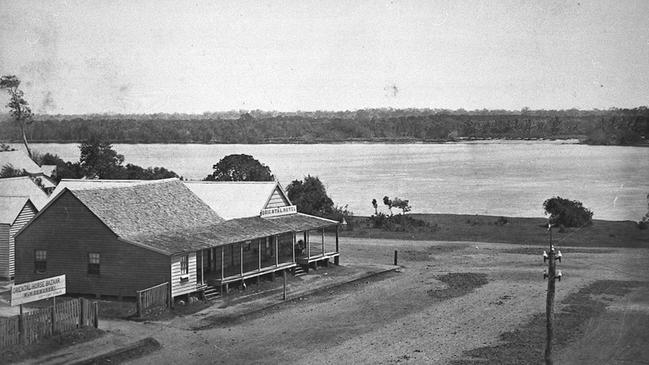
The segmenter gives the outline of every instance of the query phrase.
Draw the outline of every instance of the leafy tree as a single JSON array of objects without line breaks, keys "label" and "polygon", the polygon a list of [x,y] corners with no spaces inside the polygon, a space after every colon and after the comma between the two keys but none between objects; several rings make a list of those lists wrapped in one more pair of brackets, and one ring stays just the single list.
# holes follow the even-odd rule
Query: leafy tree
[{"label": "leafy tree", "polygon": [[390,215],[392,215],[392,211],[393,203],[388,196],[384,196],[383,199],[383,203],[387,206],[390,211]]},{"label": "leafy tree", "polygon": [[84,174],[81,167],[79,162],[71,163],[72,162],[67,162],[62,159],[56,154],[46,153],[42,155],[34,151],[35,158],[35,162],[40,165],[56,165],[56,175],[51,177],[58,183],[62,179],[74,179],[83,178]]},{"label": "leafy tree", "polygon": [[649,193],[647,196],[647,204],[648,208],[647,212],[638,223],[639,228],[644,229],[645,229],[649,228]]},{"label": "leafy tree", "polygon": [[12,164],[8,164],[1,167],[0,172],[0,178],[18,177],[23,176],[29,176],[29,173],[24,169],[20,169],[14,168]]},{"label": "leafy tree", "polygon": [[0,78],[0,89],[6,89],[10,96],[10,102],[6,105],[11,111],[11,115],[15,122],[19,126],[24,144],[27,152],[30,158],[33,156],[27,140],[25,130],[27,125],[31,124],[33,121],[32,117],[33,115],[28,103],[24,98],[24,92],[19,89],[20,81],[15,75],[6,75],[1,77]]},{"label": "leafy tree", "polygon": [[554,197],[546,200],[543,204],[546,214],[550,214],[550,224],[555,225],[561,225],[567,227],[579,227],[592,224],[592,218],[593,212],[583,206],[581,202],[577,201],[573,201],[559,197]]},{"label": "leafy tree", "polygon": [[407,212],[411,211],[412,208],[409,203],[409,200],[403,200],[397,197],[395,197],[392,201],[392,206],[393,206],[402,210],[403,214],[407,213]]},{"label": "leafy tree", "polygon": [[127,164],[124,170],[124,176],[120,178],[126,179],[149,180],[153,180],[171,178],[178,178],[179,176],[174,172],[167,169],[163,167],[151,167],[145,168],[135,165],[131,164]]},{"label": "leafy tree", "polygon": [[80,150],[80,165],[84,176],[88,178],[110,179],[118,176],[123,168],[122,164],[124,160],[124,156],[112,149],[112,144],[94,137],[78,146]]},{"label": "leafy tree", "polygon": [[372,205],[375,211],[375,215],[378,215],[378,206],[377,201],[376,199],[372,199]]},{"label": "leafy tree", "polygon": [[318,177],[309,175],[302,180],[295,180],[287,186],[287,193],[290,201],[297,206],[299,212],[326,217],[332,214],[334,206],[332,199],[327,195],[325,187]]},{"label": "leafy tree", "polygon": [[217,164],[213,165],[214,172],[203,180],[210,181],[273,181],[274,177],[271,173],[270,168],[249,155],[243,154],[233,154],[227,156],[220,160]]}]

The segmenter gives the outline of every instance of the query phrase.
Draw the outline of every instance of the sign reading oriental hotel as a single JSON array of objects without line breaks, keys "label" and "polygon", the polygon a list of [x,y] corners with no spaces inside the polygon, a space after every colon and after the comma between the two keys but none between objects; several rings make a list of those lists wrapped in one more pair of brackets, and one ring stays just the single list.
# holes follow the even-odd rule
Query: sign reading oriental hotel
[{"label": "sign reading oriental hotel", "polygon": [[261,218],[265,217],[278,216],[280,215],[293,214],[297,213],[297,208],[294,204],[290,206],[286,206],[273,208],[262,209],[260,213]]},{"label": "sign reading oriental hotel", "polygon": [[65,275],[15,285],[11,289],[11,306],[27,303],[60,295],[66,294],[66,279]]}]

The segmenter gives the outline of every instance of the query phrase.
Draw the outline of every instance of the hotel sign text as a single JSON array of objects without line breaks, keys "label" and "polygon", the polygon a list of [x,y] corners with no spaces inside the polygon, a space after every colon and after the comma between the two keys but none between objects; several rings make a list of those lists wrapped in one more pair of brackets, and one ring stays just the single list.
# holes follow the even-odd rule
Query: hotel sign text
[{"label": "hotel sign text", "polygon": [[288,214],[293,214],[297,213],[297,209],[295,205],[290,205],[292,206],[288,206],[273,208],[262,209],[260,215],[262,217],[276,216]]}]

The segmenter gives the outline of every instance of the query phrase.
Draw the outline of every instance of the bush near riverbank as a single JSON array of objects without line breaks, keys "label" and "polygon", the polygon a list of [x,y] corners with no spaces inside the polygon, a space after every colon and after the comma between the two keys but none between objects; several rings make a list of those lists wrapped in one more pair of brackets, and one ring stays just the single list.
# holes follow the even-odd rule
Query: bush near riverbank
[{"label": "bush near riverbank", "polygon": [[[341,231],[341,236],[351,237],[451,241],[476,241],[536,245],[548,243],[547,218],[522,218],[476,215],[438,214],[407,214],[411,218],[420,220],[435,228],[424,230],[416,229],[404,231],[387,231],[373,226],[369,217],[354,217],[354,231]],[[587,227],[579,228],[566,228],[563,233],[557,229],[553,229],[553,242],[559,245],[568,246],[609,247],[644,247],[649,248],[649,230],[640,230],[636,222],[628,221],[615,221],[593,220],[593,224]]]}]

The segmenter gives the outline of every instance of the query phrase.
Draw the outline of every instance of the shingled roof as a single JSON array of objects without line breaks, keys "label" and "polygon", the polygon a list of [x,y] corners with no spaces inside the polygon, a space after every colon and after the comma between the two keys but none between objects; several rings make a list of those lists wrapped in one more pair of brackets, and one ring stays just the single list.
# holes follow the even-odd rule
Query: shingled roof
[{"label": "shingled roof", "polygon": [[222,222],[224,220],[178,180],[165,180],[146,184],[98,189],[76,190],[68,190],[117,235],[126,240],[130,240],[149,235],[155,235],[165,231],[181,231]]}]

